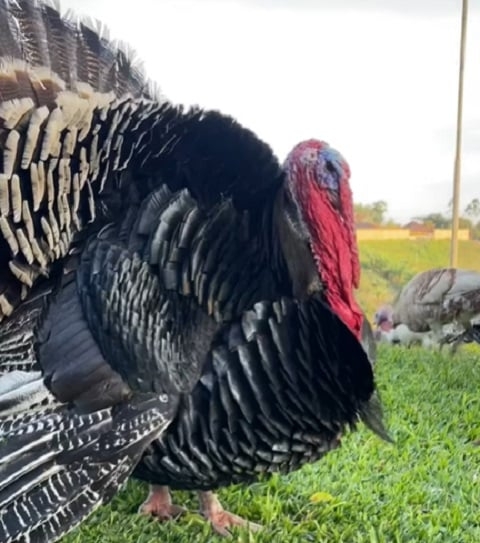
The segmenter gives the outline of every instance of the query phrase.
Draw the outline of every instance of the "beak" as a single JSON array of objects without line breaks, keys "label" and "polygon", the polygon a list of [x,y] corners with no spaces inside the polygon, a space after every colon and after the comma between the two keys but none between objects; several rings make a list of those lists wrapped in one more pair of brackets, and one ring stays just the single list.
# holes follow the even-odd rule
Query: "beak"
[{"label": "beak", "polygon": [[388,332],[389,331],[393,329],[393,322],[387,319],[381,322],[379,326],[381,330]]}]

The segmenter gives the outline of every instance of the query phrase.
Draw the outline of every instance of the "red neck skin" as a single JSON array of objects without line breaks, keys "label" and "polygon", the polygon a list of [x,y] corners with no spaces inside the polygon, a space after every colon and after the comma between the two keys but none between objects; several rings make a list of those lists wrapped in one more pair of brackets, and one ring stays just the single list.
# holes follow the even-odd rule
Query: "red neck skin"
[{"label": "red neck skin", "polygon": [[354,227],[352,194],[347,180],[340,182],[340,200],[341,212],[334,208],[326,190],[322,189],[313,181],[307,182],[308,190],[308,195],[305,202],[306,220],[311,237],[311,247],[317,261],[318,270],[322,282],[325,287],[325,296],[331,308],[360,340],[363,320],[363,314],[354,296],[354,288],[358,287],[360,275],[360,267],[358,249]]}]

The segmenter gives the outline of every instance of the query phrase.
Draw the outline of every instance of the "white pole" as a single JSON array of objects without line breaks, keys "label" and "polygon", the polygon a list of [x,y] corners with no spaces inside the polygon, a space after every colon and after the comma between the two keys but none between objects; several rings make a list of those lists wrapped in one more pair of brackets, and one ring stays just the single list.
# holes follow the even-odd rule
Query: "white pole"
[{"label": "white pole", "polygon": [[457,118],[456,145],[454,172],[453,194],[452,205],[452,225],[451,240],[450,263],[450,267],[457,267],[458,259],[458,243],[459,209],[461,166],[462,125],[463,107],[463,86],[464,74],[465,52],[465,47],[467,28],[468,6],[468,0],[463,0],[462,13],[461,33],[460,56],[458,95]]}]

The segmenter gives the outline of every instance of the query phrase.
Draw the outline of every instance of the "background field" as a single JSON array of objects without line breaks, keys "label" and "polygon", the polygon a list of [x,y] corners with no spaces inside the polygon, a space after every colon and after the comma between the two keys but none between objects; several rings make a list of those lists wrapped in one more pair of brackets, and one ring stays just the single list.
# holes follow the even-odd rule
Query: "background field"
[{"label": "background field", "polygon": [[[226,507],[266,526],[259,534],[251,535],[244,531],[236,532],[233,541],[268,543],[324,542],[333,543],[396,543],[419,542],[472,543],[480,541],[480,393],[480,354],[478,349],[467,347],[455,357],[416,349],[392,348],[381,346],[377,367],[377,377],[395,446],[386,444],[362,427],[360,431],[345,438],[342,447],[319,462],[288,476],[278,477],[247,487],[237,486],[221,490],[220,496]],[[192,512],[178,521],[164,524],[137,515],[136,510],[146,496],[147,486],[132,481],[126,490],[108,507],[102,509],[81,528],[65,539],[70,543],[144,543],[157,541],[162,543],[213,542],[220,541],[195,512],[198,505],[192,493],[175,493],[177,503],[186,503]],[[448,265],[449,241],[390,241],[366,241],[361,243],[362,281],[358,297],[370,318],[380,304],[393,299],[399,288],[415,273],[428,268]],[[469,241],[460,244],[460,266],[480,270],[480,243]]]}]

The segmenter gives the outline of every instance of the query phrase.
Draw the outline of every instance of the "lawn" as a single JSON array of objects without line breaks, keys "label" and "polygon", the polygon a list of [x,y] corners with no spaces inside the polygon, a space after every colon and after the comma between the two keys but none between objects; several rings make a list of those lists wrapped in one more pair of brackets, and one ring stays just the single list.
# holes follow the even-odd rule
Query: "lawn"
[{"label": "lawn", "polygon": [[[366,543],[417,542],[473,543],[480,541],[480,447],[474,443],[480,439],[480,355],[477,350],[466,348],[454,358],[423,350],[381,346],[377,367],[378,381],[395,445],[384,443],[364,428],[344,438],[342,447],[319,462],[287,476],[278,477],[246,487],[238,486],[223,489],[219,495],[229,509],[264,525],[264,529],[254,536],[242,530],[235,533],[234,541],[275,543],[290,542]],[[137,543],[157,542],[161,543],[218,542],[223,540],[212,535],[207,525],[194,512],[177,521],[163,524],[136,515],[137,508],[146,495],[146,486],[132,482],[110,506],[100,510],[82,526],[62,541],[72,543]],[[176,493],[176,502],[183,501],[194,511],[198,505],[192,494]]]}]

